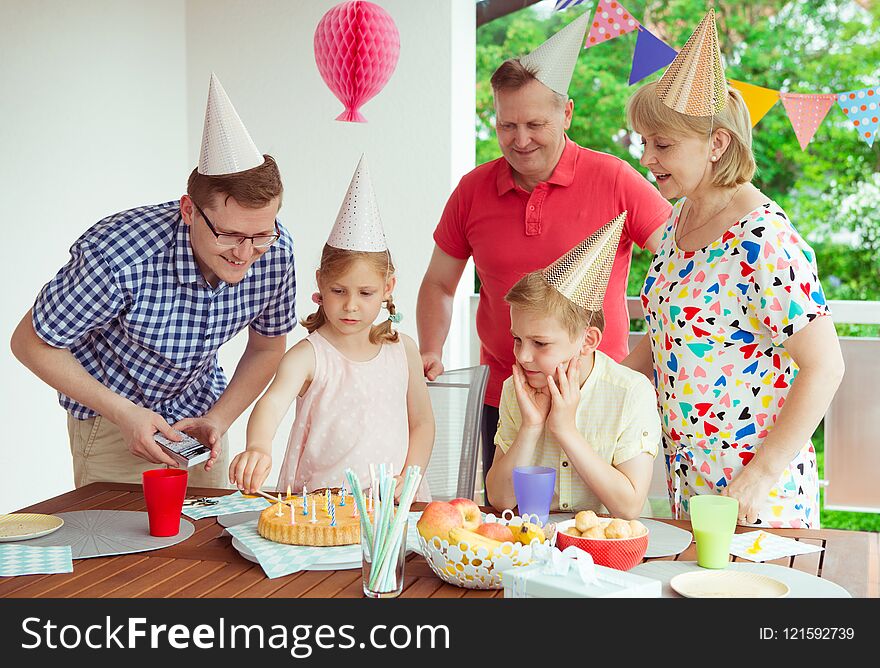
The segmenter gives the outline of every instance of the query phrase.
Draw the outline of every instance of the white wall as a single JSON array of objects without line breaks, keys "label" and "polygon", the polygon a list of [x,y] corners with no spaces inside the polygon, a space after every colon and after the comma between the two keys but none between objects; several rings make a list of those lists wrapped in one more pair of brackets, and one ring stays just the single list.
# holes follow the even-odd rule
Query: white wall
[{"label": "white wall", "polygon": [[67,261],[70,244],[90,225],[110,213],[144,203],[172,200],[184,191],[189,165],[187,150],[184,7],[180,1],[122,2],[115,0],[80,0],[76,3],[44,0],[4,0],[0,5],[0,211],[4,237],[0,282],[4,286],[0,314],[0,417],[6,434],[0,445],[0,513],[17,509],[73,488],[65,415],[54,392],[15,360],[7,345],[12,332],[44,283]]},{"label": "white wall", "polygon": [[[401,30],[401,60],[386,88],[362,109],[367,125],[333,121],[343,108],[322,81],[313,60],[312,36],[319,19],[339,0],[259,0],[168,0],[150,3],[86,0],[75,3],[8,1],[0,4],[0,144],[5,158],[0,164],[0,214],[7,236],[0,356],[4,380],[0,408],[8,436],[0,452],[5,481],[0,487],[0,513],[16,509],[73,488],[64,414],[51,391],[12,358],[7,341],[39,289],[66,260],[68,247],[83,230],[104,215],[139,204],[178,198],[197,159],[209,72],[216,72],[259,148],[277,158],[287,188],[280,218],[293,234],[297,258],[298,314],[311,312],[314,268],[360,154],[367,153],[381,214],[399,273],[395,299],[405,317],[400,329],[415,336],[415,299],[433,245],[431,233],[447,197],[458,178],[474,164],[474,0],[379,0]],[[447,365],[467,364],[467,324],[456,324]],[[221,362],[231,375],[245,345],[241,335],[221,350]],[[230,430],[232,454],[243,449],[247,412]],[[292,415],[280,427],[275,443],[276,462],[283,453]],[[467,300],[460,305],[462,323],[467,321]],[[300,328],[290,336],[291,344],[305,333]]]}]

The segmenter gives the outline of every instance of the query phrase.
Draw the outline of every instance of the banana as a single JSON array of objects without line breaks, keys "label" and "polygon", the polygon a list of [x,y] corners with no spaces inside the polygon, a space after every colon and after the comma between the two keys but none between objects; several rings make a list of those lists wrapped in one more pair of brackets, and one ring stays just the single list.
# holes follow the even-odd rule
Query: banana
[{"label": "banana", "polygon": [[484,547],[489,551],[490,557],[494,550],[502,546],[502,542],[480,535],[473,531],[462,528],[454,528],[449,530],[449,538],[451,544],[458,544],[463,543],[475,550],[479,547]]},{"label": "banana", "polygon": [[528,545],[536,538],[540,543],[544,543],[546,539],[542,528],[537,524],[529,522],[524,522],[520,527],[512,526],[510,527],[514,537],[515,541],[524,545]]}]

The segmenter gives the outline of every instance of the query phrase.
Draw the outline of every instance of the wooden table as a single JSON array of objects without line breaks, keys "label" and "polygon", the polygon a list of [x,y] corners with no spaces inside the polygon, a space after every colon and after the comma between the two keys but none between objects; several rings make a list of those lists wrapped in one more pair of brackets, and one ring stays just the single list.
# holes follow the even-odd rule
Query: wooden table
[{"label": "wooden table", "polygon": [[[196,533],[180,544],[167,548],[122,556],[75,560],[73,573],[0,578],[0,597],[146,598],[233,598],[362,597],[361,570],[327,571],[306,571],[270,580],[264,574],[260,566],[243,558],[231,545],[231,538],[213,517],[195,521]],[[804,571],[830,580],[844,587],[855,597],[880,597],[880,534],[831,530],[773,530],[777,534],[823,546],[825,551],[771,562]],[[95,483],[26,508],[23,512],[48,513],[94,509],[143,511],[145,506],[140,485],[117,483]],[[433,598],[502,597],[503,591],[466,590],[443,582],[435,576],[421,556],[413,554],[408,557],[403,597]],[[215,496],[232,491],[190,487],[187,494]],[[675,558],[684,561],[695,561],[694,544]],[[661,520],[673,525],[691,529],[687,521]]]}]

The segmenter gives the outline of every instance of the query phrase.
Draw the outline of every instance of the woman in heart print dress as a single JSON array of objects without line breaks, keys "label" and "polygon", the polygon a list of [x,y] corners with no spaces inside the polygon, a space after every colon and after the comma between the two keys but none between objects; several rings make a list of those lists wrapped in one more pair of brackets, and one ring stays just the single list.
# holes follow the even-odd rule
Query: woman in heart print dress
[{"label": "woman in heart print dress", "polygon": [[631,126],[642,135],[645,148],[641,163],[654,173],[663,196],[677,200],[646,278],[641,296],[649,331],[625,363],[654,380],[662,417],[668,488],[674,517],[687,517],[690,496],[715,492],[739,499],[739,524],[775,527],[819,528],[819,490],[816,457],[810,438],[826,410],[843,375],[843,362],[836,334],[818,277],[814,253],[794,228],[783,210],[750,183],[755,170],[749,113],[739,93],[730,88],[725,109],[709,117],[686,116],[664,105],[652,82],[637,91],[627,107]]}]

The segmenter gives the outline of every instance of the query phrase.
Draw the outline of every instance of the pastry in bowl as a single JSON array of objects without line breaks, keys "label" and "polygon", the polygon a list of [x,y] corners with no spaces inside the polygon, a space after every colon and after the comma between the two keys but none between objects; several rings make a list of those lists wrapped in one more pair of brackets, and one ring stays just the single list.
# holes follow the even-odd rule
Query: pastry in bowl
[{"label": "pastry in bowl", "polygon": [[597,518],[596,524],[585,531],[578,531],[577,518],[557,524],[556,546],[562,550],[572,545],[591,554],[596,564],[620,570],[628,570],[641,563],[647,550],[649,533],[647,527],[637,520],[630,521],[617,518]]}]

